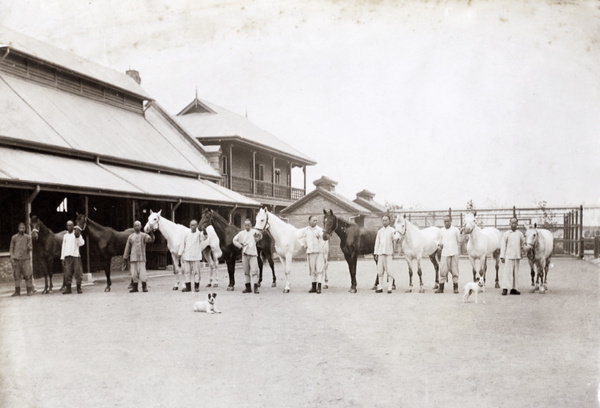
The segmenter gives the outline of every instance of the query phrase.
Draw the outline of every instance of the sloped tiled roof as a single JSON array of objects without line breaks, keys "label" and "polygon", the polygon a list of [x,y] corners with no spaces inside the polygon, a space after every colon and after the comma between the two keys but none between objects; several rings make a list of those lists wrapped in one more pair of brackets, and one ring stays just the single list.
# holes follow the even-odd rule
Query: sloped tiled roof
[{"label": "sloped tiled roof", "polygon": [[283,154],[303,164],[317,164],[314,160],[268,132],[260,128],[244,117],[212,103],[197,98],[176,115],[177,119],[190,134],[203,142],[211,140],[237,139],[241,141]]},{"label": "sloped tiled roof", "polygon": [[127,75],[98,64],[76,55],[7,28],[0,25],[0,46],[7,46],[11,49],[44,61],[53,65],[62,67],[68,70],[86,77],[111,85],[148,100],[152,99],[137,82]]},{"label": "sloped tiled roof", "polygon": [[348,212],[366,215],[371,213],[371,211],[335,192],[331,192],[318,187],[311,192],[284,209],[279,213],[284,214],[289,214],[314,198],[319,195],[343,208],[345,208]]},{"label": "sloped tiled roof", "polygon": [[354,202],[361,206],[374,212],[385,212],[387,211],[387,207],[373,200],[369,201],[364,199],[360,197],[358,197],[352,201]]}]

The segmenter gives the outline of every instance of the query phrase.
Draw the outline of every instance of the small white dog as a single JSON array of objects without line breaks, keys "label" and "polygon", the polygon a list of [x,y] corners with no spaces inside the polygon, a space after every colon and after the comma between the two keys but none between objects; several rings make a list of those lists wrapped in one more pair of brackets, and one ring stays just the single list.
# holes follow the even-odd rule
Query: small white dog
[{"label": "small white dog", "polygon": [[475,303],[478,303],[478,294],[481,293],[482,297],[482,303],[485,304],[485,284],[483,276],[479,276],[476,282],[470,282],[465,285],[464,290],[463,302],[467,302],[471,294],[475,292]]},{"label": "small white dog", "polygon": [[208,293],[208,299],[205,301],[199,301],[194,304],[193,308],[195,312],[204,312],[212,314],[217,313],[221,313],[214,305],[217,294],[215,293]]}]

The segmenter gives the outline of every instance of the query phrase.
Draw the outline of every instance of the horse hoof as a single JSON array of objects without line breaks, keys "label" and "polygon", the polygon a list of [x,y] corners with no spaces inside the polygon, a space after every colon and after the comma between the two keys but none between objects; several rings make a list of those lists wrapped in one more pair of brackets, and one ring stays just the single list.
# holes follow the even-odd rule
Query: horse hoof
[{"label": "horse hoof", "polygon": [[351,293],[357,293],[357,289],[355,287],[351,287],[348,292]]},{"label": "horse hoof", "polygon": [[436,283],[434,287],[433,288],[434,290],[439,288],[439,284]]},{"label": "horse hoof", "polygon": [[393,283],[392,290],[396,290],[396,285],[394,284]]},{"label": "horse hoof", "polygon": [[111,287],[109,286],[107,286],[104,291],[105,292],[110,292],[111,291]]},{"label": "horse hoof", "polygon": [[177,291],[178,290],[178,286],[174,286],[172,289],[173,291]]},{"label": "horse hoof", "polygon": [[374,286],[370,289],[372,290],[376,290],[377,289],[377,285],[372,285]]},{"label": "horse hoof", "polygon": [[283,290],[283,293],[289,293],[290,291],[290,289],[287,289],[287,288]]},{"label": "horse hoof", "polygon": [[276,287],[276,282],[273,282],[271,286],[272,287]]},{"label": "horse hoof", "polygon": [[424,288],[420,288],[419,293],[425,293],[425,292]]},{"label": "horse hoof", "polygon": [[261,287],[261,283],[259,282],[257,285],[257,287],[261,288],[259,287]]},{"label": "horse hoof", "polygon": [[325,284],[321,287],[324,289],[328,289],[328,285],[326,284]]},{"label": "horse hoof", "polygon": [[495,283],[495,288],[498,289],[500,288],[500,286],[498,282]]},{"label": "horse hoof", "polygon": [[52,289],[49,289],[47,292],[48,294],[52,294],[53,293]]},{"label": "horse hoof", "polygon": [[227,289],[227,291],[234,291],[234,287],[232,286],[228,286]]},{"label": "horse hoof", "polygon": [[405,293],[412,293],[412,288],[410,288],[406,290]]},{"label": "horse hoof", "polygon": [[46,290],[45,288],[42,293],[43,294],[47,294],[48,292],[47,288]]}]

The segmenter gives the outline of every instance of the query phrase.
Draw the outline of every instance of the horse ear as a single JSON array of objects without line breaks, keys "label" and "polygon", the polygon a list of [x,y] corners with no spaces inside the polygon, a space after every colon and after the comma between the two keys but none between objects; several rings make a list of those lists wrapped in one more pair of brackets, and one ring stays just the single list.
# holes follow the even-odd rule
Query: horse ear
[{"label": "horse ear", "polygon": [[151,208],[150,210],[150,214],[153,214],[153,212]]},{"label": "horse ear", "polygon": [[475,210],[473,214],[475,218],[477,215],[477,211],[476,212]]},{"label": "horse ear", "polygon": [[156,213],[160,216],[161,216],[162,209],[158,211],[160,212]]},{"label": "horse ear", "polygon": [[330,209],[329,211],[330,215],[333,215],[333,211]]},{"label": "horse ear", "polygon": [[326,216],[327,215],[327,211],[324,209],[323,208],[323,212]]}]

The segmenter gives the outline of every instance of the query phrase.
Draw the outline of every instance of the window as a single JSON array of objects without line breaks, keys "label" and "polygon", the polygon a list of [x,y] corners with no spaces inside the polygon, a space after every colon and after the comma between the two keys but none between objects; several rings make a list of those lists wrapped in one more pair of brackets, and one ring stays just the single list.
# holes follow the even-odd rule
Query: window
[{"label": "window", "polygon": [[220,163],[221,174],[224,176],[228,174],[228,161],[226,156],[222,156],[220,162]]},{"label": "window", "polygon": [[56,212],[63,213],[69,212],[68,211],[67,200],[66,196],[61,203],[59,205],[56,210]]},{"label": "window", "polygon": [[265,166],[262,164],[257,164],[256,169],[256,180],[263,181],[264,181],[264,172]]},{"label": "window", "polygon": [[274,171],[274,184],[280,184],[281,180],[280,181],[281,175],[281,170],[277,168],[275,168]]}]

